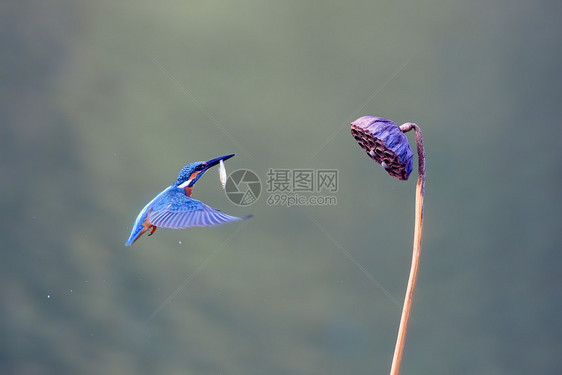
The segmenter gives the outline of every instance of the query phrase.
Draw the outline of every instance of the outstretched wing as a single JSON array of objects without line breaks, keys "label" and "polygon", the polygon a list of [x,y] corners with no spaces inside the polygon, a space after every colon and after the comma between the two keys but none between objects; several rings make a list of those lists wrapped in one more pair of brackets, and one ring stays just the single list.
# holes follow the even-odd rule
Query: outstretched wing
[{"label": "outstretched wing", "polygon": [[152,225],[165,228],[180,229],[196,226],[212,226],[224,224],[233,221],[242,220],[241,218],[228,215],[221,212],[195,199],[186,196],[183,189],[171,188],[166,193],[167,199],[162,200],[162,204],[156,204],[148,215],[149,220]]}]

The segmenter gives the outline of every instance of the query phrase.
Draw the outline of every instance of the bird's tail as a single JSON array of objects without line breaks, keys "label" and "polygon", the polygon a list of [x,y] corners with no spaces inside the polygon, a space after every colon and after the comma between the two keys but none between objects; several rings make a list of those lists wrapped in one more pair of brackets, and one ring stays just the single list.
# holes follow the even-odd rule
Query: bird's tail
[{"label": "bird's tail", "polygon": [[141,220],[137,220],[134,225],[129,238],[125,244],[125,246],[129,246],[133,244],[146,230],[144,225]]}]

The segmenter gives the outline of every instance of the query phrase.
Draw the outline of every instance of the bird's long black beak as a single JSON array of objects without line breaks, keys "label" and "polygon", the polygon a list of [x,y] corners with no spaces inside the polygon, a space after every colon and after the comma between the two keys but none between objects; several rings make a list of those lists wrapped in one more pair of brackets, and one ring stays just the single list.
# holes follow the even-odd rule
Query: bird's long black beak
[{"label": "bird's long black beak", "polygon": [[[196,169],[185,183],[187,187],[192,187],[205,172],[210,168],[218,164],[222,160],[226,160],[234,156],[234,154],[230,154],[206,161],[207,162],[200,162]],[[179,185],[181,187],[183,186]]]},{"label": "bird's long black beak", "polygon": [[218,164],[222,160],[226,160],[234,156],[235,156],[235,154],[232,154],[223,156],[213,159],[209,160],[206,162],[205,163],[205,170],[206,170]]}]

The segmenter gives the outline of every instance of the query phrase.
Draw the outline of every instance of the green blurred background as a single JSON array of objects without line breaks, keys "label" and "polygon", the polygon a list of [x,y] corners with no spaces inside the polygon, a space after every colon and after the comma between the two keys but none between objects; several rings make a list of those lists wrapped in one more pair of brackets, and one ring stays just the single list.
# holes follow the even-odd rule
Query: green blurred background
[{"label": "green blurred background", "polygon": [[[32,1],[0,2],[0,65],[1,269],[0,374],[383,374],[389,371],[398,324],[411,257],[415,171],[407,183],[391,178],[361,150],[349,133],[348,124],[362,114],[418,123],[425,133],[428,175],[423,253],[402,370],[403,374],[562,374],[562,283],[559,235],[562,229],[560,193],[562,150],[561,1],[283,1]],[[229,201],[220,187],[217,170],[210,170],[197,185],[193,196],[232,215],[255,214],[251,220],[221,227],[158,231],[129,248],[123,247],[139,209],[173,180],[186,163],[230,153],[237,155],[226,163],[229,172],[243,167],[255,171],[265,183],[268,168],[326,168],[340,171],[336,207],[269,207],[263,195],[255,205],[240,208]]]}]

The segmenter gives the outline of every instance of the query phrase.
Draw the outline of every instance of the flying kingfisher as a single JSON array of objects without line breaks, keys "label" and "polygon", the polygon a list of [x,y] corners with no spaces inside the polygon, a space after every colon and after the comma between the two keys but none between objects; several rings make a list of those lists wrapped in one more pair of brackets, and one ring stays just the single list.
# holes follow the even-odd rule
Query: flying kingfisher
[{"label": "flying kingfisher", "polygon": [[234,156],[234,153],[207,161],[194,162],[185,166],[179,173],[176,181],[159,194],[142,209],[136,219],[130,236],[124,246],[128,246],[134,243],[141,235],[150,230],[149,236],[153,235],[157,227],[180,229],[196,226],[209,226],[220,225],[232,221],[242,220],[241,218],[228,215],[214,209],[198,200],[191,198],[192,188],[199,178],[210,168]]}]

